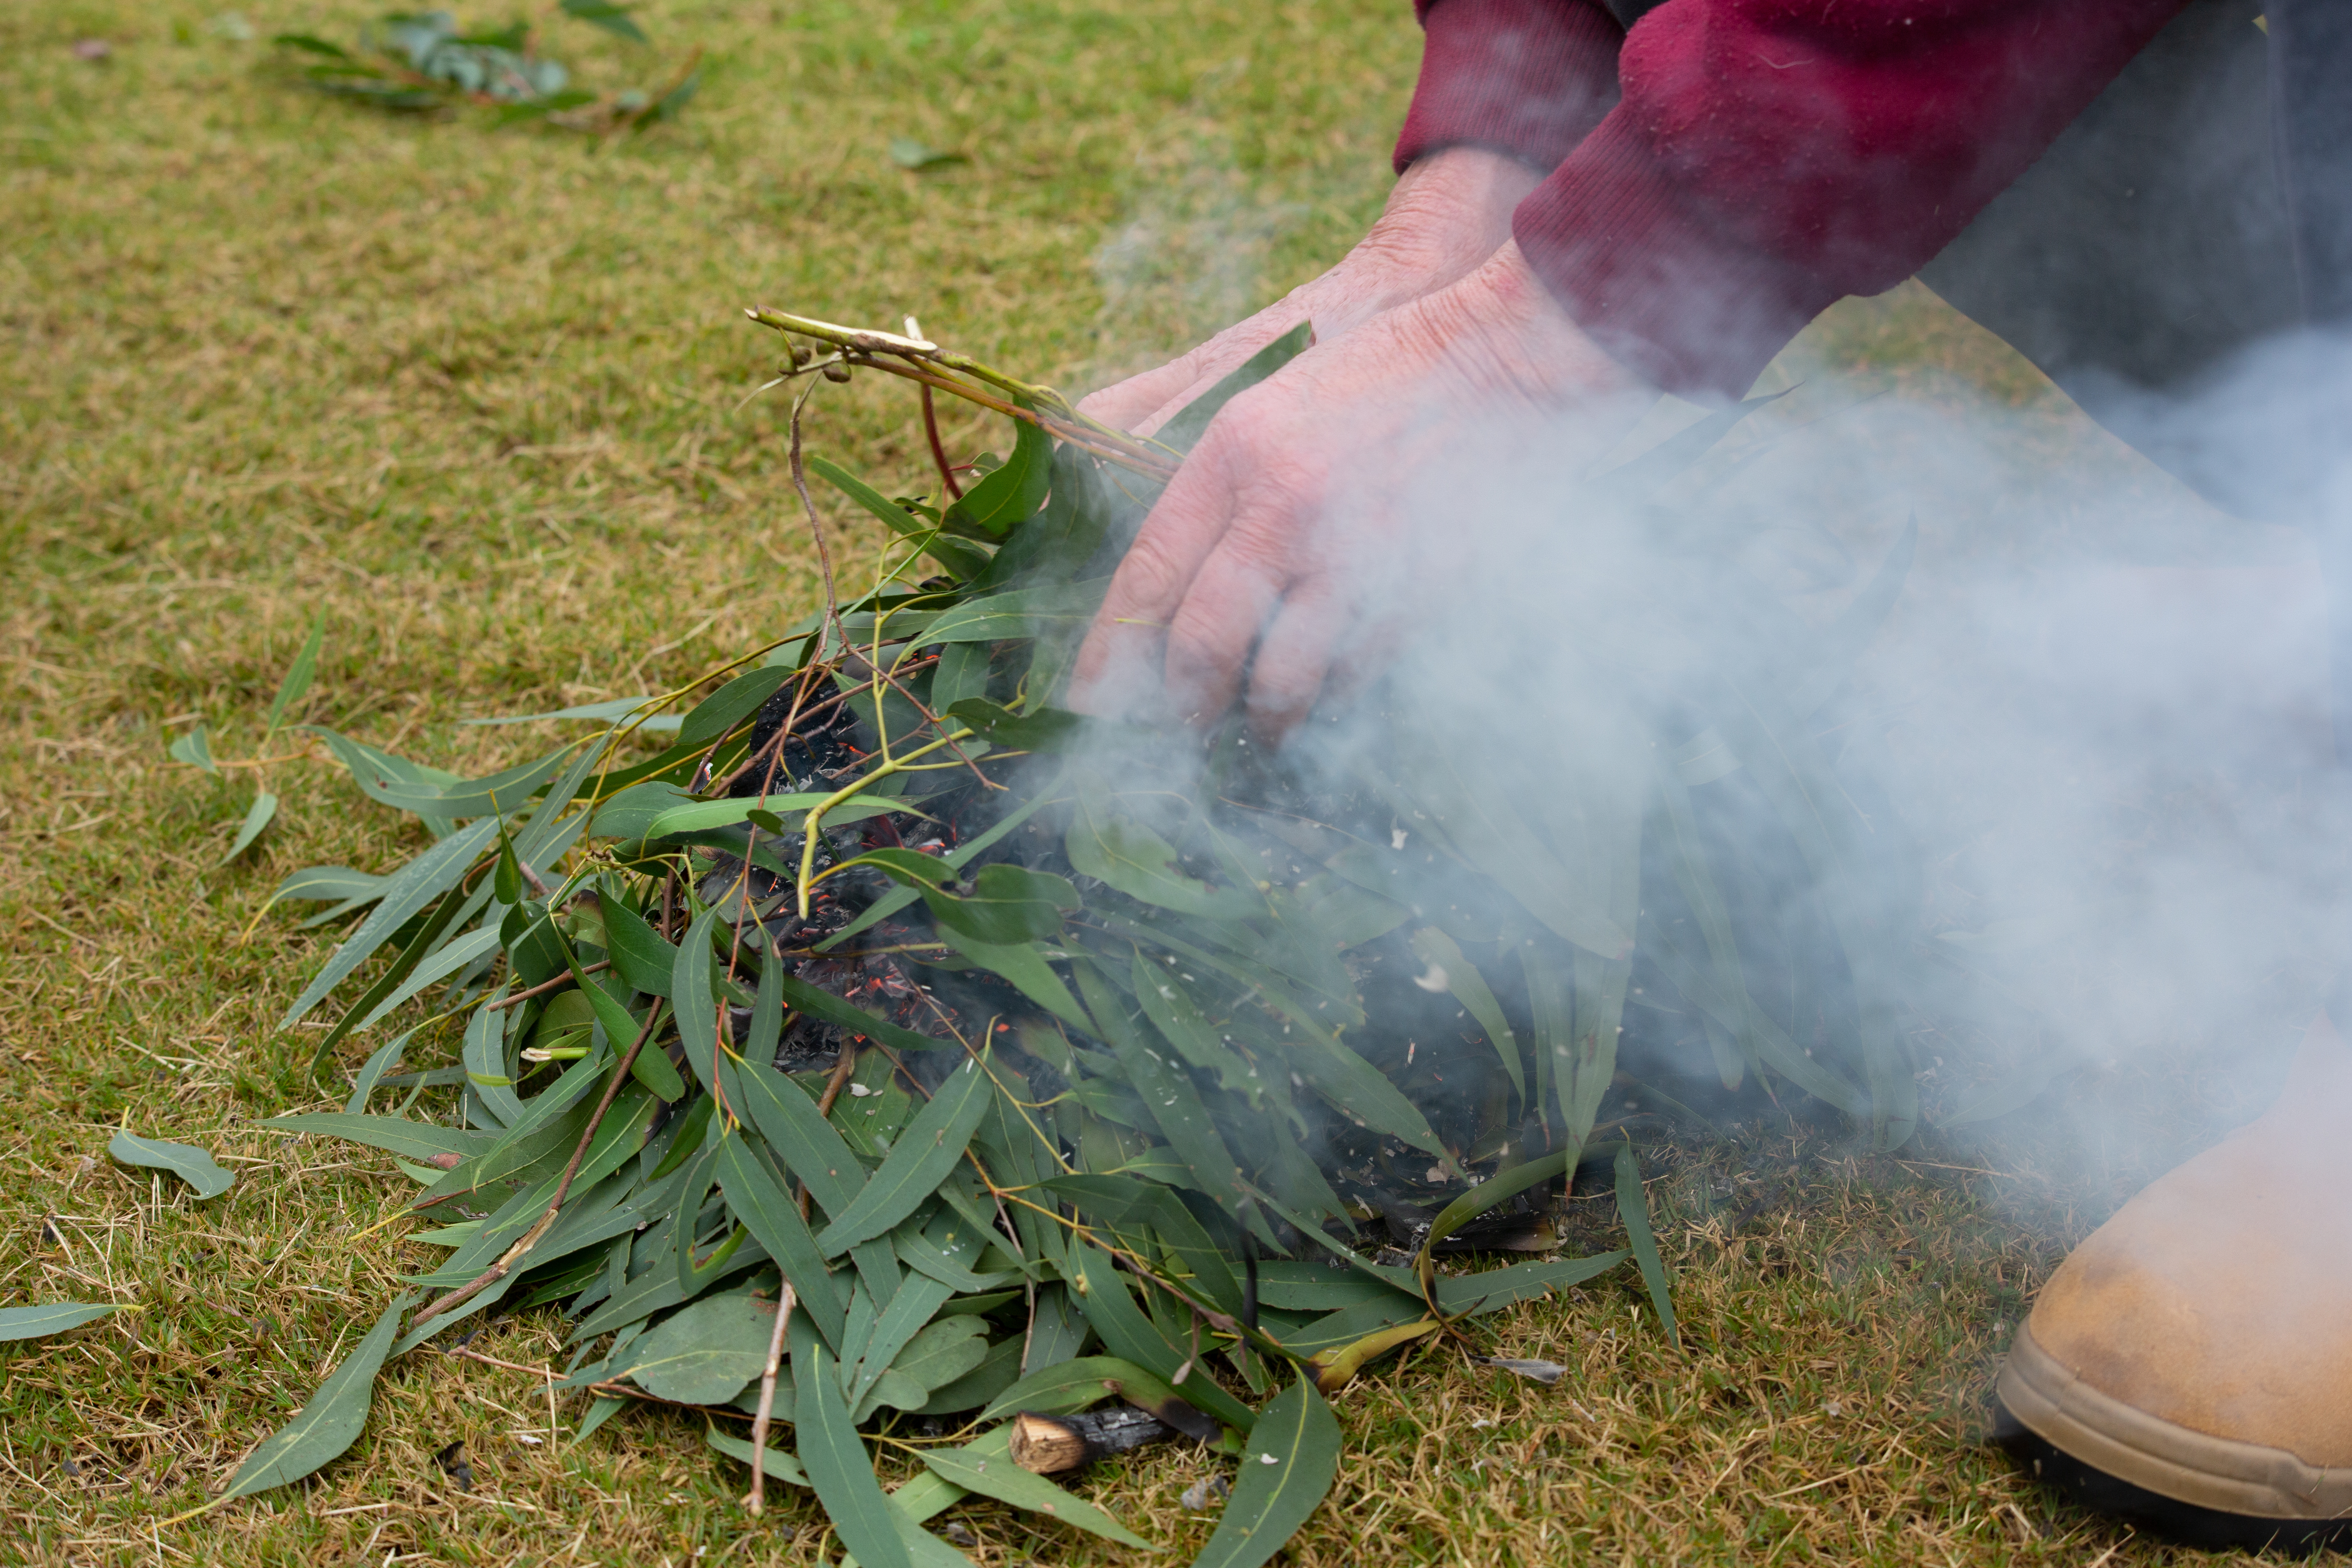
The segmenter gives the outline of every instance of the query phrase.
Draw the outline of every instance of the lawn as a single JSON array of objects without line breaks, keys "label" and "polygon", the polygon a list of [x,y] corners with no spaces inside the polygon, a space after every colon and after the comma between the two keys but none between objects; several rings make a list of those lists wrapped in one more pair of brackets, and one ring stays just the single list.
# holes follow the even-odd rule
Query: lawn
[{"label": "lawn", "polygon": [[[362,1442],[314,1482],[172,1526],[300,1402],[426,1248],[403,1242],[405,1181],[383,1156],[249,1125],[342,1098],[305,1079],[308,1041],[270,1028],[329,942],[264,903],[287,871],[318,863],[386,868],[421,841],[299,742],[255,754],[277,679],[320,616],[325,654],[299,715],[447,768],[488,772],[530,742],[457,721],[686,685],[814,603],[815,566],[788,499],[779,404],[748,398],[774,370],[778,340],[741,321],[752,302],[888,325],[911,311],[941,341],[1076,391],[1145,363],[1313,275],[1377,212],[1419,42],[1402,0],[649,3],[650,53],[573,39],[591,75],[647,80],[700,45],[701,92],[677,121],[611,145],[527,128],[390,117],[288,88],[264,70],[277,30],[349,35],[363,13],[266,0],[234,24],[208,8],[69,1],[0,13],[0,295],[8,392],[0,414],[0,1306],[68,1296],[137,1308],[62,1339],[0,1349],[0,1560],[78,1563],[811,1562],[839,1550],[803,1500],[752,1521],[696,1418],[633,1411],[577,1444],[534,1369],[562,1358],[551,1315],[513,1317],[471,1343],[496,1363],[417,1353],[389,1372]],[[1630,1279],[1480,1323],[1489,1350],[1569,1364],[1550,1388],[1434,1350],[1361,1378],[1339,1403],[1351,1458],[1289,1559],[1303,1563],[2200,1562],[2053,1504],[1980,1440],[2003,1339],[2064,1247],[2130,1190],[2133,1173],[2050,1158],[2027,1142],[1854,1157],[1827,1119],[1811,1135],[1682,1151],[1656,1182],[1685,1342],[1664,1343]],[[1822,387],[2009,409],[2046,454],[2113,457],[2029,368],[1915,288],[1832,313],[1790,356]],[[821,402],[811,437],[859,472],[923,483],[903,395],[863,381]],[[1181,1553],[1214,1522],[1177,1504],[1202,1461],[1166,1447],[1095,1476],[1092,1494]],[[104,1156],[117,1127],[212,1148],[239,1182],[209,1204]],[[1101,1561],[1098,1544],[974,1502],[955,1513],[984,1563]],[[232,865],[221,858],[257,780],[284,799],[278,823]],[[218,782],[165,760],[165,745],[200,718],[232,769]],[[964,156],[919,174],[891,160],[894,137]],[[460,1442],[470,1490],[435,1460]],[[950,447],[992,438],[955,413]]]}]

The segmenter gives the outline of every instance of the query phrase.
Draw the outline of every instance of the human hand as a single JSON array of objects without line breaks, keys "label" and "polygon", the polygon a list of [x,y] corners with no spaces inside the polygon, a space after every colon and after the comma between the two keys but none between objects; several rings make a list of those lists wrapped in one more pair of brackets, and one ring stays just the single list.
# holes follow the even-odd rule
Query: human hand
[{"label": "human hand", "polygon": [[1246,714],[1261,740],[1277,742],[1306,715],[1334,672],[1346,676],[1406,601],[1420,610],[1471,542],[1434,496],[1539,438],[1548,468],[1574,469],[1621,437],[1657,395],[1592,343],[1507,242],[1488,263],[1449,287],[1375,316],[1338,342],[1320,343],[1223,406],[1155,505],[1118,571],[1078,656],[1071,705],[1102,716],[1174,717],[1205,727],[1234,702],[1247,667]]},{"label": "human hand", "polygon": [[1146,436],[1259,350],[1303,321],[1312,321],[1318,343],[1330,343],[1371,317],[1451,284],[1478,267],[1509,238],[1511,212],[1539,181],[1540,173],[1509,156],[1480,147],[1445,148],[1415,161],[1400,178],[1381,216],[1360,242],[1333,268],[1176,359],[1093,394],[1079,404],[1083,413],[1115,427]]}]

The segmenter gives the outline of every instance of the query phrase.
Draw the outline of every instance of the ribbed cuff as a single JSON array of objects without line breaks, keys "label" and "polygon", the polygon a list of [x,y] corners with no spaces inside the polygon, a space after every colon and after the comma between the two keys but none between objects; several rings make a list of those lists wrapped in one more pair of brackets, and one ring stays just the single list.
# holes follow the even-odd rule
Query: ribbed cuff
[{"label": "ribbed cuff", "polygon": [[1581,142],[1514,212],[1514,237],[1531,267],[1600,347],[1656,386],[1703,402],[1741,396],[1773,356],[1840,292],[1799,268],[1722,233],[1696,215],[1690,197],[1665,175],[1654,149],[1624,111],[1615,110]]},{"label": "ribbed cuff", "polygon": [[1542,170],[1553,169],[1617,102],[1616,58],[1624,35],[1613,18],[1591,0],[1433,0],[1423,7],[1425,47],[1419,80],[1393,158],[1399,174],[1419,156],[1447,145],[1470,144],[1495,148]]}]

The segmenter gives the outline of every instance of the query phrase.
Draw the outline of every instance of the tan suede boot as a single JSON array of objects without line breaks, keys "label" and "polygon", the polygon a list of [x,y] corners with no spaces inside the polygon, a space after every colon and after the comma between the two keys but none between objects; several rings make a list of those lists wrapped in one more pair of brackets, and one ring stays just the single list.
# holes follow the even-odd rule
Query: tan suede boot
[{"label": "tan suede boot", "polygon": [[2279,1101],[2263,1116],[2147,1187],[2075,1249],[2053,1276],[2016,1339],[1998,1384],[2000,1401],[2015,1422],[2095,1476],[2072,1478],[2092,1503],[2149,1515],[2206,1539],[2309,1539],[2336,1533],[2321,1521],[2352,1520],[2352,1054],[2324,1015],[2306,1036]]}]

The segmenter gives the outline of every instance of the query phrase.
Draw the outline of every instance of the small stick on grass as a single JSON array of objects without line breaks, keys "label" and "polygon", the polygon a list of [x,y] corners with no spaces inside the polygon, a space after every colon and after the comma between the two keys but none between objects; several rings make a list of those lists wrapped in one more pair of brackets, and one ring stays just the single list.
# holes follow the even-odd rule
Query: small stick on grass
[{"label": "small stick on grass", "polygon": [[794,1289],[788,1279],[782,1285],[763,1371],[751,1440],[753,1455],[751,1486],[746,1502],[751,1512],[757,1518],[764,1509],[764,1455],[781,1363],[787,1321],[796,1303]]}]

